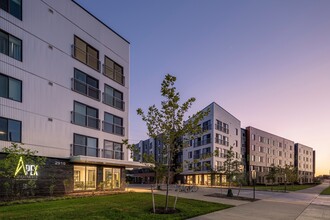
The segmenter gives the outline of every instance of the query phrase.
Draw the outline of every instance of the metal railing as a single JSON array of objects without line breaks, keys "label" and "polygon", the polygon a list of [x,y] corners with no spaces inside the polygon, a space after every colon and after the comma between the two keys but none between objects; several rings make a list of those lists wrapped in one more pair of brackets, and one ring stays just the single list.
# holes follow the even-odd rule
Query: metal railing
[{"label": "metal railing", "polygon": [[103,75],[104,75],[108,77],[118,83],[124,86],[125,84],[125,76],[122,74],[115,71],[115,69],[110,67],[105,64],[103,64]]},{"label": "metal railing", "polygon": [[84,82],[74,78],[72,78],[71,81],[71,86],[72,90],[76,91],[77,92],[85,95],[99,101],[100,99],[100,91],[99,89],[87,84],[87,83]]},{"label": "metal railing", "polygon": [[93,55],[86,52],[73,44],[71,47],[71,51],[72,57],[73,57],[78,60],[82,62],[99,72],[100,72],[100,69],[101,63],[98,59],[98,57],[93,56]]},{"label": "metal railing", "polygon": [[109,150],[103,149],[102,152],[102,157],[104,158],[115,159],[120,160],[124,160],[124,152],[120,151]]},{"label": "metal railing", "polygon": [[100,120],[97,118],[90,116],[81,114],[77,112],[71,111],[71,121],[74,125],[75,124],[91,128],[100,129]]},{"label": "metal railing", "polygon": [[215,142],[217,143],[225,146],[229,146],[229,142],[221,139],[217,139],[216,137]]},{"label": "metal railing", "polygon": [[125,130],[123,126],[116,125],[105,121],[102,122],[103,126],[103,131],[106,132],[119,135],[124,136],[124,130]]},{"label": "metal railing", "polygon": [[81,155],[84,156],[88,156],[99,157],[99,149],[94,147],[90,147],[83,145],[76,144],[72,144],[71,147],[71,155],[73,156],[77,156]]},{"label": "metal railing", "polygon": [[229,134],[229,129],[224,127],[225,126],[222,126],[218,124],[215,125],[215,126],[217,130],[221,131],[227,134]]},{"label": "metal railing", "polygon": [[102,93],[103,97],[103,103],[118,109],[124,111],[125,109],[125,102],[123,100],[119,99],[118,98],[106,93]]}]

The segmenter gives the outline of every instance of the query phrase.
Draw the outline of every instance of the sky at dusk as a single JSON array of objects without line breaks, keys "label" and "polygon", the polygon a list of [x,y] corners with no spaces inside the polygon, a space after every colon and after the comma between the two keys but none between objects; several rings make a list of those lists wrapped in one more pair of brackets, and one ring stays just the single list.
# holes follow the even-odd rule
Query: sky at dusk
[{"label": "sky at dusk", "polygon": [[129,137],[131,144],[147,138],[145,125],[136,114],[136,109],[140,107],[145,110],[152,104],[160,105],[160,85],[166,73],[174,74],[177,78],[176,85],[183,101],[194,96],[196,101],[188,114],[192,114],[214,101],[241,120],[242,127],[252,126],[314,148],[316,152],[316,174],[329,174],[330,170],[330,15],[330,1],[326,0],[289,0],[264,1],[260,0],[226,0],[113,0],[76,0],[80,4],[130,42],[130,122]]}]

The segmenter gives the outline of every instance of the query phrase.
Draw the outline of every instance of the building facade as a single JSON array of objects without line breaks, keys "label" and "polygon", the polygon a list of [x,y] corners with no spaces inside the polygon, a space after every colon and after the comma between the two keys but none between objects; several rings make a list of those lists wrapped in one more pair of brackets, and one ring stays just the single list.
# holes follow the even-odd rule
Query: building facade
[{"label": "building facade", "polygon": [[[285,165],[294,166],[295,151],[294,150],[294,142],[285,138],[269,133],[253,127],[246,127],[247,147],[247,158],[248,162],[247,171],[249,174],[252,170],[256,170],[257,178],[256,183],[260,184],[273,183],[267,180],[266,175],[268,174],[270,167],[275,166],[285,167]],[[278,175],[276,182],[280,183],[284,183],[284,177]],[[250,177],[251,182],[251,174]]]},{"label": "building facade", "polygon": [[[38,151],[38,155],[47,157],[46,166],[39,171],[39,177],[47,179],[49,175],[55,175],[57,183],[55,189],[59,192],[64,189],[63,181],[69,182],[73,191],[90,190],[96,190],[100,184],[107,189],[119,189],[123,187],[125,182],[125,168],[140,166],[139,164],[129,160],[127,148],[121,144],[123,139],[128,139],[129,66],[129,42],[115,32],[75,2],[70,0],[61,0],[57,1],[47,0],[35,0],[17,1],[7,0],[0,10],[0,152],[3,147],[8,147],[13,142],[24,143],[24,147]],[[66,170],[61,173],[57,170]]]},{"label": "building facade", "polygon": [[313,183],[315,174],[315,151],[313,151],[313,148],[304,145],[299,143],[294,144],[295,150],[295,166],[297,167],[298,171],[298,182],[302,184],[305,183]]},{"label": "building facade", "polygon": [[226,177],[219,171],[226,159],[225,156],[230,147],[233,147],[233,151],[237,160],[241,160],[242,157],[241,152],[241,122],[235,117],[220,106],[214,102],[202,110],[205,111],[209,110],[209,114],[202,120],[200,125],[203,131],[202,135],[189,142],[189,146],[184,148],[182,153],[183,161],[183,170],[182,174],[184,177],[184,182],[189,184],[208,185],[219,185],[226,182]]}]

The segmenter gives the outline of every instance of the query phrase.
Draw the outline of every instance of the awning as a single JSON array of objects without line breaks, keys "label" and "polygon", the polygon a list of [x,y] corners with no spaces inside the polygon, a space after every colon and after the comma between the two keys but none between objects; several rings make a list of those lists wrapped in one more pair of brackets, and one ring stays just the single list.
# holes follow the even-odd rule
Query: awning
[{"label": "awning", "polygon": [[145,168],[153,166],[152,164],[148,164],[132,161],[122,160],[118,160],[105,158],[93,157],[87,156],[83,156],[79,155],[81,156],[74,156],[70,157],[70,162],[77,163],[91,164],[108,165],[121,167],[130,168]]}]

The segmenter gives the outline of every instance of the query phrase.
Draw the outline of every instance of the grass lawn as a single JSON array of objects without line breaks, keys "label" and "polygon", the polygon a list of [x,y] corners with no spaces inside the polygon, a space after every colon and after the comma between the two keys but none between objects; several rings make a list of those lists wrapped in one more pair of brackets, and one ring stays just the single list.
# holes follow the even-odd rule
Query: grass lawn
[{"label": "grass lawn", "polygon": [[[52,201],[47,201],[36,203],[24,204],[0,207],[0,219],[113,219],[145,219],[149,220],[154,219],[185,219],[204,214],[228,208],[233,206],[222,204],[205,202],[181,198],[178,198],[177,207],[181,212],[173,214],[153,214],[149,212],[152,208],[151,198],[151,194],[145,193],[128,193],[126,194],[122,194],[103,196],[98,196]],[[156,195],[155,198],[157,206],[164,206],[165,200],[165,196],[160,195]],[[170,197],[170,204],[173,205],[174,201],[174,197]]]},{"label": "grass lawn", "polygon": [[330,195],[330,187],[329,187],[325,189],[321,192],[321,195]]},{"label": "grass lawn", "polygon": [[[290,185],[292,184],[288,185],[287,186],[286,190],[289,191],[295,191],[304,189],[316,186],[312,184],[298,185]],[[271,191],[271,186],[260,185],[256,185],[256,190],[260,190]],[[275,185],[277,186],[273,186],[273,190],[276,191],[285,191],[285,186],[283,185]]]}]

